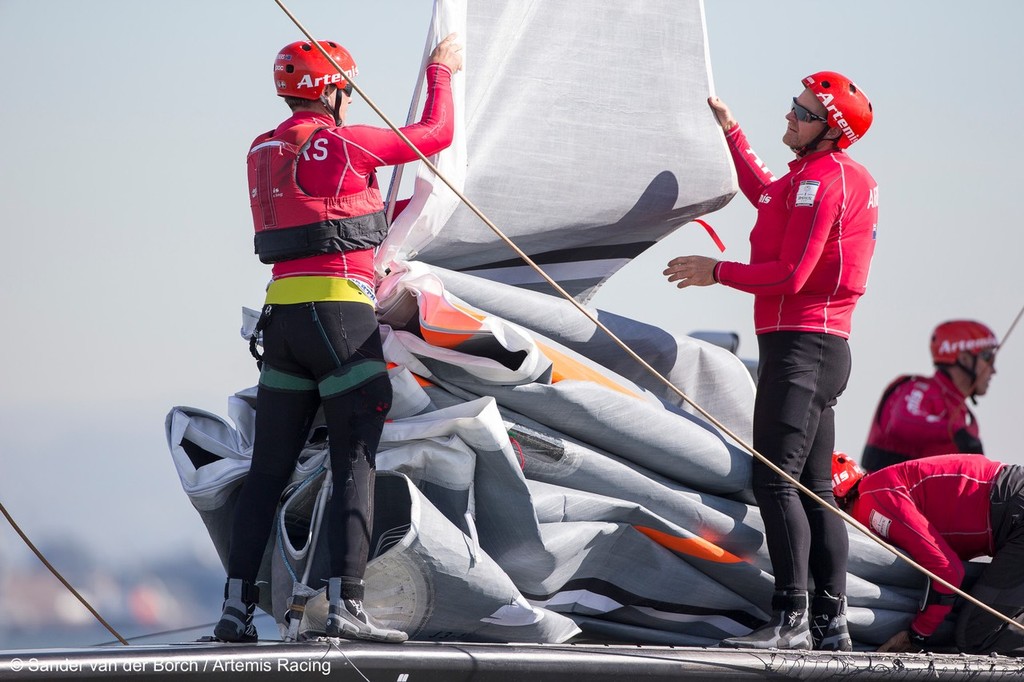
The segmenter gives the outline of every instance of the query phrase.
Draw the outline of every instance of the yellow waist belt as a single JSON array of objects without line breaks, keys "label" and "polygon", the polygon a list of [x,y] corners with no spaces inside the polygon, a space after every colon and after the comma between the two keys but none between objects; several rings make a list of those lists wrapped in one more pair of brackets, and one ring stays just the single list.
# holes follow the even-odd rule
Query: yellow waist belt
[{"label": "yellow waist belt", "polygon": [[323,276],[298,276],[282,278],[272,281],[267,290],[265,304],[277,305],[324,301],[346,301],[359,302],[374,306],[375,302],[372,291],[367,285],[347,278]]}]

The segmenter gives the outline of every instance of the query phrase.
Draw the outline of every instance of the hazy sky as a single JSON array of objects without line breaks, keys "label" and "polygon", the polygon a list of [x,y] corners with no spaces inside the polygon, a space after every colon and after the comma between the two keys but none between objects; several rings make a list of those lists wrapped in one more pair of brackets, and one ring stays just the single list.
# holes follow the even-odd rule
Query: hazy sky
[{"label": "hazy sky", "polygon": [[[182,491],[165,443],[164,418],[173,405],[188,405],[226,416],[226,396],[257,382],[255,365],[238,333],[241,306],[259,307],[269,270],[253,257],[243,158],[252,138],[288,115],[271,86],[271,63],[278,48],[302,36],[272,0],[181,0],[177,2],[0,0],[0,36],[8,66],[0,117],[6,140],[0,159],[4,263],[0,276],[4,323],[0,343],[0,500],[36,542],[76,538],[124,560],[193,546],[205,558],[214,554],[204,527]],[[1018,211],[1024,99],[1018,71],[1024,59],[1016,31],[1024,22],[1024,3],[866,0],[855,5],[788,1],[706,0],[706,12],[715,88],[738,117],[760,157],[780,176],[793,155],[781,144],[790,98],[800,92],[799,78],[824,68],[845,72],[867,92],[875,105],[876,125],[850,152],[878,179],[881,201],[878,244],[868,290],[853,320],[854,375],[837,409],[838,447],[859,456],[878,394],[890,379],[902,372],[931,373],[927,339],[936,322],[955,317],[976,317],[1003,334],[1024,302],[1023,240]],[[325,2],[294,0],[287,5],[317,37],[335,39],[350,49],[360,66],[360,84],[388,115],[403,122],[418,72],[431,10],[429,1]],[[687,226],[616,275],[594,300],[596,306],[684,333],[700,329],[736,330],[741,336],[740,355],[756,356],[749,295],[719,287],[678,291],[659,275],[669,258],[688,253],[715,254],[703,230]],[[1017,330],[1000,356],[992,388],[976,408],[987,453],[996,459],[1024,464],[1024,328]],[[745,261],[754,211],[741,195],[722,211],[706,217],[729,247],[723,258]],[[5,525],[0,528],[0,563],[20,549],[18,538]],[[357,101],[349,120],[372,123],[372,111]]]}]

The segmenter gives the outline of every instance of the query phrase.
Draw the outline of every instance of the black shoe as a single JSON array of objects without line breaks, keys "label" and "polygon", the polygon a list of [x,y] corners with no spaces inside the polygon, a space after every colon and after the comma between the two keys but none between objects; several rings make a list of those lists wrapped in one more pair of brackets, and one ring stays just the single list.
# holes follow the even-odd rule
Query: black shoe
[{"label": "black shoe", "polygon": [[812,602],[812,616],[810,627],[814,650],[835,651],[852,651],[852,640],[849,633],[846,614],[847,604],[846,596],[833,597],[827,593],[820,595],[815,595]]},{"label": "black shoe", "polygon": [[[351,581],[340,578],[331,578],[328,582],[328,591],[329,610],[326,626],[326,636],[394,643],[406,642],[408,635],[404,632],[382,626],[365,610],[362,597],[362,581]],[[347,584],[346,594],[359,596],[341,596],[343,579]]]},{"label": "black shoe", "polygon": [[768,623],[745,636],[727,638],[720,643],[722,647],[733,648],[810,650],[813,646],[807,613],[807,592],[785,592],[774,594],[772,602],[773,614]]},{"label": "black shoe", "polygon": [[252,621],[256,604],[259,599],[259,592],[256,586],[240,579],[233,579],[229,578],[225,586],[222,616],[214,629],[214,637],[222,642],[245,643],[257,642],[258,638],[257,631]]}]

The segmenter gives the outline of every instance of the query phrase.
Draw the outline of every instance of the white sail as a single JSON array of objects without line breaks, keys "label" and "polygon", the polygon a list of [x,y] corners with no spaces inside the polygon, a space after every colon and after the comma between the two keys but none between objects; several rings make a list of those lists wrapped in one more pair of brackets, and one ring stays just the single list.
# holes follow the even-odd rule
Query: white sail
[{"label": "white sail", "polygon": [[[518,246],[569,292],[584,301],[620,267],[681,225],[723,206],[736,192],[735,177],[721,133],[706,103],[712,87],[702,3],[698,0],[638,0],[621,4],[594,0],[574,2],[444,2],[432,33],[435,38],[450,28],[464,31],[466,66],[456,81],[458,128],[455,146],[439,155],[439,161],[466,195]],[[425,169],[420,168],[410,209],[396,218],[392,238],[382,251],[383,261],[414,259],[489,279],[551,293],[551,288],[468,208],[451,204],[454,195]]]}]

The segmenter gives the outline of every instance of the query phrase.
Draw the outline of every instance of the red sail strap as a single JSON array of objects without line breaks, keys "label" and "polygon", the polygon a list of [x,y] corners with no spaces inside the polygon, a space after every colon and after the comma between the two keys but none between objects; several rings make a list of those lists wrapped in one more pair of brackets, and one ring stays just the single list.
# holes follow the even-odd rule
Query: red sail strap
[{"label": "red sail strap", "polygon": [[710,224],[701,219],[695,219],[691,222],[699,223],[703,227],[714,242],[720,252],[724,252],[726,247]]}]

